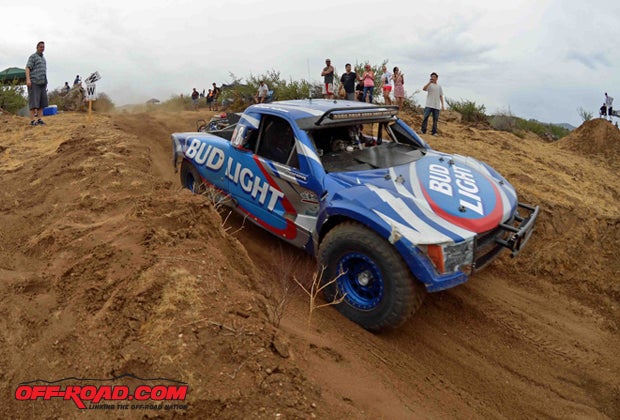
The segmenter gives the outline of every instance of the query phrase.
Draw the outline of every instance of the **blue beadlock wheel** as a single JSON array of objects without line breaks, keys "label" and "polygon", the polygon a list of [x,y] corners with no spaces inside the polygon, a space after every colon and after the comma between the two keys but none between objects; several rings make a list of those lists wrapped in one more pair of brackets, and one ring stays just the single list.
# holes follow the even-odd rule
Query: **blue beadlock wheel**
[{"label": "blue beadlock wheel", "polygon": [[353,306],[362,310],[369,310],[375,308],[382,300],[384,291],[382,275],[378,267],[370,258],[363,254],[359,253],[346,254],[340,261],[339,266],[339,276],[337,282],[339,288],[346,301]]},{"label": "blue beadlock wheel", "polygon": [[401,326],[421,305],[426,293],[425,286],[414,277],[396,249],[386,240],[370,229],[356,222],[344,222],[331,229],[324,237],[319,247],[318,260],[325,299],[329,302],[336,302],[335,307],[345,316],[367,329],[376,332]]}]

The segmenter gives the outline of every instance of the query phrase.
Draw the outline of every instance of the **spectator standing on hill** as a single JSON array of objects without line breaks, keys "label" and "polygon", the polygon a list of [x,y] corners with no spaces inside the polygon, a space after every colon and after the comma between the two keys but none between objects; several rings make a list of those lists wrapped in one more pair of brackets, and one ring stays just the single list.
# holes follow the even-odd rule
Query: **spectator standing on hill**
[{"label": "spectator standing on hill", "polygon": [[212,83],[213,89],[212,87],[213,95],[213,107],[216,112],[219,108],[219,107],[218,103],[221,92],[221,89],[217,87],[216,83],[214,82]]},{"label": "spectator standing on hill", "polygon": [[197,110],[198,107],[199,93],[194,87],[191,96],[192,106],[194,110]]},{"label": "spectator standing on hill", "polygon": [[444,110],[444,99],[442,87],[437,83],[438,77],[438,73],[432,72],[429,81],[422,89],[427,92],[427,97],[421,129],[422,133],[425,134],[427,130],[427,125],[429,117],[432,113],[433,119],[433,123],[431,133],[433,136],[437,136],[437,126],[440,110]]},{"label": "spectator standing on hill", "polygon": [[373,98],[374,84],[374,73],[370,65],[366,64],[364,68],[364,71],[360,79],[363,84],[363,96],[362,101],[365,102],[372,103]]},{"label": "spectator standing on hill", "polygon": [[612,108],[614,98],[605,93],[605,104],[607,108],[607,116],[609,117],[609,121],[613,120],[612,119],[613,111],[613,106]]},{"label": "spectator standing on hill", "polygon": [[79,75],[76,75],[76,79],[75,77],[73,84],[74,86],[80,84],[81,84],[81,79]]},{"label": "spectator standing on hill", "polygon": [[387,105],[391,105],[392,103],[390,95],[392,88],[391,84],[393,75],[388,70],[386,65],[383,65],[382,68],[381,83],[382,87],[382,91],[384,99],[384,103]]},{"label": "spectator standing on hill", "polygon": [[341,83],[344,88],[346,95],[346,100],[353,101],[355,100],[355,83],[357,79],[357,74],[351,70],[351,64],[347,63],[345,66],[345,73],[342,74],[340,80]]},{"label": "spectator standing on hill", "polygon": [[29,56],[25,69],[28,98],[31,119],[30,126],[44,125],[45,124],[41,118],[43,108],[48,107],[46,64],[46,60],[43,54],[45,47],[45,42],[39,41],[36,47],[36,52]]},{"label": "spectator standing on hill", "polygon": [[334,68],[331,64],[331,60],[329,58],[325,60],[326,66],[322,69],[321,75],[324,79],[323,89],[324,99],[333,99],[333,90]]},{"label": "spectator standing on hill", "polygon": [[69,92],[71,88],[68,83],[69,82],[65,82],[65,83],[62,89],[63,94],[65,95]]},{"label": "spectator standing on hill", "polygon": [[394,86],[394,93],[395,101],[398,106],[399,110],[401,110],[404,102],[405,93],[404,88],[404,74],[401,73],[398,67],[393,67],[393,73],[392,78]]},{"label": "spectator standing on hill", "polygon": [[212,89],[208,89],[208,92],[206,97],[206,101],[208,108],[209,112],[213,110],[213,99],[214,97]]}]

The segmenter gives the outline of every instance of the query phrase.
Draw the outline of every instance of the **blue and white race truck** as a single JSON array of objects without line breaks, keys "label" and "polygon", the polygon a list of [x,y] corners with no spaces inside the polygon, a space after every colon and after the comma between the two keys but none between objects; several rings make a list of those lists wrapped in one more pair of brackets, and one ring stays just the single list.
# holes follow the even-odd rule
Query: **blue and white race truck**
[{"label": "blue and white race truck", "polygon": [[442,153],[434,150],[398,117],[398,108],[357,102],[309,99],[285,101],[249,106],[234,125],[212,132],[172,133],[174,170],[180,168],[181,184],[196,193],[215,193],[219,199],[266,230],[317,257],[326,300],[333,303],[341,313],[368,330],[378,331],[399,326],[419,308],[426,293],[443,290],[464,283],[472,273],[481,269],[506,249],[516,256],[530,238],[539,212],[539,207],[519,203],[514,187],[491,167],[470,157]]}]

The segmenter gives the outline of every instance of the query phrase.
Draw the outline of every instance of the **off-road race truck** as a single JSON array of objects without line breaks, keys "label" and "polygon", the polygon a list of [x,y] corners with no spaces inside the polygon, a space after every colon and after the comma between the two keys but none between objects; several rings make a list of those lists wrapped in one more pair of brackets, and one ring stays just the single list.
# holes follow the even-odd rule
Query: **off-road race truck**
[{"label": "off-road race truck", "polygon": [[266,230],[316,257],[326,298],[343,314],[366,329],[376,332],[401,325],[420,307],[426,293],[443,290],[461,284],[507,249],[515,256],[531,237],[539,211],[539,207],[519,203],[513,186],[491,167],[473,158],[442,153],[434,150],[398,117],[397,107],[336,100],[310,99],[252,105],[243,112],[235,124],[210,132],[172,133],[174,171],[180,167],[181,186],[221,201]]}]

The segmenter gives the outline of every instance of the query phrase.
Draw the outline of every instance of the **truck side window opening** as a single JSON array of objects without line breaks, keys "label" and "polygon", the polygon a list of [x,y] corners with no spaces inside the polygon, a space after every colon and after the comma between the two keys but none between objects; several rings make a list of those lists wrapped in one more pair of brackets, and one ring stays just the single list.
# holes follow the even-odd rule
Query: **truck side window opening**
[{"label": "truck side window opening", "polygon": [[260,136],[257,154],[263,157],[282,164],[297,163],[298,161],[295,148],[295,140],[293,130],[289,123],[282,119],[275,117],[266,117],[263,121],[264,126]]}]

